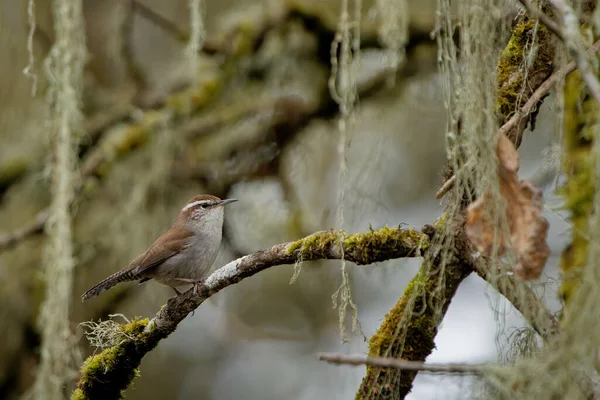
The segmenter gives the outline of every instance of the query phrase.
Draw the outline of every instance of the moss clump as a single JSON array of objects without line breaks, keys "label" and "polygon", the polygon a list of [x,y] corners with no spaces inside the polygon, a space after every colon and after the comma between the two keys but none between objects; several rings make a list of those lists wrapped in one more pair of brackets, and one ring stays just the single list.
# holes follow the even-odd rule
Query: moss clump
[{"label": "moss clump", "polygon": [[81,389],[77,389],[71,394],[70,399],[73,400],[85,400],[86,398],[86,397]]},{"label": "moss clump", "polygon": [[[380,356],[385,357],[388,349],[393,353],[394,334],[401,321],[403,312],[406,308],[408,299],[418,292],[418,286],[424,283],[421,278],[419,273],[407,286],[403,295],[393,308],[386,314],[383,322],[376,333],[371,338],[369,344],[369,355]],[[421,323],[425,321],[415,321],[417,329],[427,329],[429,328]],[[405,347],[405,351],[409,353],[413,353],[415,349],[409,349]]]},{"label": "moss clump", "polygon": [[496,73],[496,79],[498,92],[497,111],[502,125],[515,113],[519,105],[517,102],[520,97],[520,104],[526,103],[532,91],[522,83],[526,73],[529,78],[541,82],[547,78],[553,72],[554,45],[550,34],[542,24],[537,25],[537,37],[535,41],[537,52],[534,62],[526,72],[527,64],[525,59],[530,51],[526,47],[532,45],[534,40],[535,21],[523,16],[513,30],[508,44],[502,52],[498,62]]},{"label": "moss clump", "polygon": [[344,254],[347,259],[358,264],[368,264],[393,258],[419,255],[429,247],[429,238],[422,233],[411,229],[390,228],[386,226],[379,230],[350,235],[342,231],[332,231],[320,232],[292,243],[287,250],[288,255],[299,251],[299,259],[306,260],[326,259],[333,248],[341,242],[344,249]]},{"label": "moss clump", "polygon": [[296,251],[301,251],[301,258],[306,260],[322,258],[326,258],[327,252],[331,245],[335,244],[337,239],[337,235],[335,231],[327,231],[325,232],[319,232],[302,239],[296,241],[287,249],[287,253],[291,254]]},{"label": "moss clump", "polygon": [[389,228],[386,226],[379,230],[366,233],[351,235],[343,240],[344,246],[347,252],[353,255],[356,260],[366,264],[385,260],[391,258],[388,256],[395,253],[402,249],[406,249],[410,253],[411,250],[416,252],[419,248],[421,252],[425,250],[429,247],[429,237],[412,229]]},{"label": "moss clump", "polygon": [[137,335],[141,334],[147,326],[149,322],[149,318],[140,319],[139,317],[135,317],[130,323],[121,325],[121,329],[124,334],[128,336]]},{"label": "moss clump", "polygon": [[100,353],[87,358],[80,371],[80,377],[77,387],[71,396],[71,400],[123,398],[124,391],[139,374],[138,369],[142,356],[136,349],[147,344],[145,329],[149,322],[148,318],[144,319],[136,318],[129,323],[121,326],[121,330],[125,339],[115,346],[106,349]]}]

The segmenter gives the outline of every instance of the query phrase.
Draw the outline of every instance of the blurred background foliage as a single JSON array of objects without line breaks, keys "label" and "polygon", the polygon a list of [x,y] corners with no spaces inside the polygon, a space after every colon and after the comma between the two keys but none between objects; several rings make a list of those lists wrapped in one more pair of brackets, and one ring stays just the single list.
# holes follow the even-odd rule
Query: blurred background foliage
[{"label": "blurred background foliage", "polygon": [[[172,293],[155,283],[122,285],[83,305],[78,296],[93,284],[128,263],[170,225],[181,206],[194,194],[205,193],[241,199],[227,211],[224,243],[215,267],[247,253],[333,227],[353,232],[402,224],[418,227],[435,220],[442,208],[435,198],[446,157],[444,142],[446,118],[437,68],[437,48],[429,33],[435,30],[436,1],[408,0],[408,37],[405,56],[396,69],[391,68],[378,28],[386,16],[375,11],[375,1],[362,1],[360,68],[355,75],[359,100],[348,125],[342,223],[336,217],[339,205],[338,107],[329,92],[331,46],[339,19],[339,0],[205,0],[205,46],[198,56],[196,70],[190,69],[185,53],[191,16],[187,0],[159,1],[85,0],[83,6],[88,57],[84,78],[84,128],[77,132],[79,163],[73,225],[75,267],[71,319],[83,356],[92,352],[76,324],[117,314],[152,317]],[[332,308],[331,296],[341,284],[339,261],[306,263],[296,283],[289,285],[294,266],[272,268],[217,295],[184,321],[176,331],[142,362],[142,375],[127,393],[128,398],[276,399],[352,398],[365,371],[318,363],[313,354],[322,351],[365,352],[366,345],[360,336],[341,346],[337,311]],[[0,232],[12,232],[32,222],[50,203],[48,166],[52,161],[45,98],[46,83],[42,62],[55,38],[50,1],[35,1],[34,68],[37,78],[37,95],[32,97],[32,80],[22,73],[29,62],[27,0],[0,0]],[[39,358],[40,331],[36,322],[44,295],[42,264],[44,235],[32,235],[0,254],[0,398],[18,398],[31,388]],[[508,342],[506,331],[494,336],[498,311],[506,327],[524,324],[506,303],[487,291],[479,278],[471,276],[460,288],[436,340],[438,349],[430,359],[450,361],[494,361],[499,344]],[[359,269],[349,266],[354,298],[365,335],[371,336],[419,266],[415,260],[394,260]],[[541,163],[541,150],[551,143],[553,128],[548,106],[543,106],[536,133],[521,147],[522,175],[533,175]],[[411,398],[459,398],[465,381],[453,378],[434,380],[419,375]],[[563,220],[552,213],[550,243],[555,255],[562,245]],[[552,257],[547,274],[555,274],[556,257]],[[448,392],[444,379],[453,384]]]}]

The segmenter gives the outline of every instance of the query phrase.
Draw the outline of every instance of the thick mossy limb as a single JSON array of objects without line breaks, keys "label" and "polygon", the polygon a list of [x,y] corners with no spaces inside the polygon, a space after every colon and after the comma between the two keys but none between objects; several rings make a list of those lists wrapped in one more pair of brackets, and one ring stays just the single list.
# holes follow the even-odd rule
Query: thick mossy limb
[{"label": "thick mossy limb", "polygon": [[84,363],[80,371],[80,377],[77,387],[71,396],[71,400],[114,399],[121,399],[125,390],[139,374],[138,369],[142,358],[145,353],[140,351],[141,347],[154,347],[159,340],[144,340],[150,337],[149,333],[144,331],[149,321],[146,317],[146,319],[135,319],[128,324],[121,325],[123,340],[117,345],[106,349],[100,353],[89,357]]},{"label": "thick mossy limb", "polygon": [[[402,296],[393,308],[389,311],[384,320],[369,342],[369,355],[398,358],[414,361],[422,361],[435,349],[434,340],[440,324],[459,285],[472,271],[471,266],[462,262],[452,254],[451,259],[443,260],[438,256],[432,259],[426,255],[416,277],[409,283]],[[401,372],[396,369],[390,369],[368,366],[366,374],[356,395],[356,400],[369,399],[395,399],[404,398],[410,391],[417,372]],[[435,226],[438,230],[442,229],[445,219],[443,215]]]},{"label": "thick mossy limb", "polygon": [[350,235],[342,231],[327,231],[319,232],[295,242],[287,249],[288,254],[299,252],[299,258],[305,261],[336,258],[332,253],[339,253],[338,248],[340,244],[343,248],[344,258],[359,265],[364,265],[395,258],[420,256],[429,246],[429,239],[427,235],[412,229],[390,228],[386,226],[380,230]]},{"label": "thick mossy limb", "polygon": [[560,190],[565,199],[565,207],[570,213],[570,221],[573,225],[571,242],[563,252],[561,256],[560,266],[563,272],[563,282],[560,289],[560,294],[567,305],[579,283],[581,270],[586,265],[588,249],[588,234],[589,230],[588,221],[592,210],[595,187],[594,180],[596,156],[592,152],[592,145],[593,137],[590,133],[593,126],[599,123],[598,116],[599,110],[597,104],[589,94],[579,71],[575,71],[567,77],[565,84],[564,100],[565,104],[564,131],[564,153],[562,169],[567,179],[565,185]]}]

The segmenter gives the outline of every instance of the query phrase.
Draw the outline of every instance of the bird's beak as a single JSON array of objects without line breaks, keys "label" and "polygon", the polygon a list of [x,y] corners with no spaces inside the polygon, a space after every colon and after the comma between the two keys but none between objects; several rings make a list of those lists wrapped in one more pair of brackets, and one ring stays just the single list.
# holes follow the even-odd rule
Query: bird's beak
[{"label": "bird's beak", "polygon": [[233,199],[228,199],[222,200],[220,204],[218,205],[223,206],[224,206],[230,203],[232,203],[238,201],[238,199],[237,199],[231,198]]}]

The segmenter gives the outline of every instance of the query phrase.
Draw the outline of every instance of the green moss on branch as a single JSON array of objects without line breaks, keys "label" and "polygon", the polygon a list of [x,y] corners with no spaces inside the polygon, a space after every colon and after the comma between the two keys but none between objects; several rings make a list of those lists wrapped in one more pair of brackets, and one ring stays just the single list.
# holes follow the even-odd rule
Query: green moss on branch
[{"label": "green moss on branch", "polygon": [[[164,338],[174,331],[180,322],[208,298],[221,290],[265,269],[279,265],[292,264],[300,260],[339,259],[343,255],[348,260],[360,264],[367,264],[394,258],[420,256],[429,246],[429,236],[411,229],[390,228],[385,227],[377,231],[371,231],[360,234],[349,235],[344,232],[320,232],[295,242],[278,244],[271,248],[250,254],[228,264],[207,278],[204,286],[199,289],[200,296],[196,296],[192,290],[170,299],[151,322],[147,320],[136,320],[120,327],[123,340],[99,354],[88,358],[81,369],[81,377],[71,399],[114,399],[122,397],[122,393],[138,374],[137,370],[144,355],[150,351]],[[340,250],[341,242],[345,251]]]},{"label": "green moss on branch", "polygon": [[80,377],[77,387],[71,396],[71,400],[115,399],[122,398],[125,390],[139,374],[138,368],[143,356],[147,351],[139,351],[148,346],[154,347],[158,341],[150,339],[149,333],[144,331],[149,321],[148,319],[136,319],[131,322],[120,326],[124,339],[117,345],[106,349],[100,353],[87,358],[80,371]]},{"label": "green moss on branch", "polygon": [[[388,312],[379,328],[369,341],[369,355],[398,358],[414,361],[423,361],[434,350],[434,340],[440,323],[459,285],[472,271],[471,266],[462,262],[454,254],[444,265],[439,256],[433,259],[426,255],[418,273],[405,290],[403,295],[392,309]],[[416,372],[411,372],[368,366],[366,374],[356,395],[356,400],[371,399],[392,399],[403,398],[410,392]],[[443,228],[446,219],[444,214],[436,224],[437,231]],[[457,236],[458,241],[463,239]]]},{"label": "green moss on branch", "polygon": [[[526,103],[533,92],[552,74],[554,67],[555,43],[551,33],[541,24],[523,15],[512,31],[511,37],[507,45],[502,52],[498,62],[496,73],[496,78],[498,94],[496,108],[499,119],[500,125],[506,123],[521,106]],[[518,147],[522,138],[514,136],[515,132],[511,131],[508,136]],[[528,59],[530,54],[534,57],[532,62]],[[542,10],[547,11],[547,6]]]},{"label": "green moss on branch", "polygon": [[340,243],[343,248],[344,258],[359,265],[364,265],[399,257],[420,256],[429,246],[429,238],[424,234],[412,229],[390,228],[386,226],[380,230],[350,235],[342,231],[330,231],[320,232],[292,243],[287,250],[287,254],[298,253],[298,258],[302,260],[310,260],[340,258],[335,256],[340,253],[339,249]]}]

